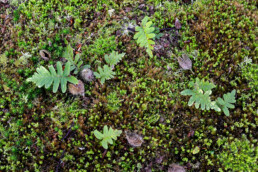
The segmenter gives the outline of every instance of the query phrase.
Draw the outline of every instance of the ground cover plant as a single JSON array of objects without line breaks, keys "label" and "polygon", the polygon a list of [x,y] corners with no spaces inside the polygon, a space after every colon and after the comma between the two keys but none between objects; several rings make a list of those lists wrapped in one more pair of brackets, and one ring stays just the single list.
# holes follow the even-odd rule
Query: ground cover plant
[{"label": "ground cover plant", "polygon": [[257,1],[235,0],[107,0],[98,1],[86,0],[0,0],[0,171],[169,171],[257,171],[257,95],[258,91],[257,42]]}]

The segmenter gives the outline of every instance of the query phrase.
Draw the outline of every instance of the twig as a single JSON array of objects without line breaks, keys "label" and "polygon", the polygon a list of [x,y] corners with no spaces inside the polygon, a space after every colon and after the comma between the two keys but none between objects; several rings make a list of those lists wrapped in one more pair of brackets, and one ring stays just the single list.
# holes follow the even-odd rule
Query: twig
[{"label": "twig", "polygon": [[65,150],[63,150],[63,152],[61,156],[57,166],[55,172],[58,172],[60,165],[62,161],[62,159],[64,156]]},{"label": "twig", "polygon": [[135,28],[129,28],[128,26],[127,30],[129,30],[133,32],[135,32]]},{"label": "twig", "polygon": [[164,31],[168,31],[173,30],[176,28],[174,27],[170,28],[166,28],[160,29],[160,32]]},{"label": "twig", "polygon": [[67,133],[62,139],[61,141],[62,141],[69,135],[72,130],[71,128],[74,126],[74,122],[73,121]]}]

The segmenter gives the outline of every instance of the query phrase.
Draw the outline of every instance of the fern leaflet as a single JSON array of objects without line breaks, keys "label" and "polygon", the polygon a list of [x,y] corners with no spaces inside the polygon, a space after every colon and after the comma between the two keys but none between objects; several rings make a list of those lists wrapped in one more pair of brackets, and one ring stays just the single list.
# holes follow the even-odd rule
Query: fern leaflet
[{"label": "fern leaflet", "polygon": [[103,133],[102,133],[97,130],[94,131],[94,133],[95,137],[101,140],[101,145],[106,149],[108,149],[108,143],[111,144],[113,144],[113,140],[117,140],[117,137],[123,132],[120,130],[113,130],[110,126],[109,130],[108,127],[105,125],[103,129]]},{"label": "fern leaflet", "polygon": [[134,29],[138,32],[134,35],[134,39],[137,39],[137,43],[141,46],[139,47],[145,47],[146,49],[146,51],[150,57],[154,57],[153,56],[152,50],[154,49],[153,45],[156,43],[150,39],[154,39],[155,38],[155,34],[154,32],[155,28],[153,27],[152,26],[152,22],[150,21],[148,22],[149,17],[146,16],[142,21],[141,27],[138,26]]},{"label": "fern leaflet", "polygon": [[82,64],[83,64],[83,61],[80,61],[81,54],[79,53],[75,55],[75,58],[74,56],[73,49],[70,44],[68,44],[64,51],[62,55],[62,57],[69,61],[71,65],[70,71],[74,71],[73,70],[75,71],[72,73],[76,74],[78,73],[80,69]]},{"label": "fern leaflet", "polygon": [[235,97],[235,95],[236,91],[234,90],[230,93],[225,94],[223,95],[224,101],[223,99],[219,97],[216,102],[217,102],[217,103],[221,108],[226,116],[229,116],[229,112],[228,108],[232,108],[231,109],[235,108],[235,106],[231,104],[236,102]]},{"label": "fern leaflet", "polygon": [[69,76],[70,74],[70,62],[68,61],[65,66],[64,72],[62,68],[61,62],[57,62],[57,73],[56,71],[53,66],[54,65],[49,66],[49,70],[42,66],[41,66],[35,70],[38,71],[31,77],[26,80],[29,82],[33,82],[40,88],[43,86],[45,86],[45,88],[49,88],[52,84],[53,82],[53,92],[56,93],[60,84],[61,84],[61,89],[63,93],[65,93],[67,89],[67,82],[70,82],[74,84],[78,84],[78,80],[74,77],[73,76]]},{"label": "fern leaflet", "polygon": [[197,108],[198,109],[201,104],[201,110],[208,110],[213,109],[217,111],[220,111],[220,109],[217,105],[215,101],[211,101],[210,96],[212,92],[211,89],[215,87],[215,85],[211,83],[204,81],[203,79],[201,80],[198,78],[197,78],[195,83],[191,82],[190,81],[190,86],[194,87],[192,90],[188,89],[182,91],[181,94],[182,95],[191,95],[191,97],[188,102],[188,105],[191,106],[194,104],[195,104],[195,108]]},{"label": "fern leaflet", "polygon": [[101,84],[103,84],[105,81],[110,79],[114,77],[115,73],[115,72],[112,71],[112,68],[107,65],[104,65],[103,69],[100,67],[98,67],[98,72],[94,72],[94,75],[101,80]]},{"label": "fern leaflet", "polygon": [[115,51],[111,51],[113,52],[109,55],[105,55],[104,57],[106,62],[107,63],[111,66],[117,65],[116,64],[120,61],[122,61],[120,60],[124,57],[125,53],[117,54],[119,53]]}]

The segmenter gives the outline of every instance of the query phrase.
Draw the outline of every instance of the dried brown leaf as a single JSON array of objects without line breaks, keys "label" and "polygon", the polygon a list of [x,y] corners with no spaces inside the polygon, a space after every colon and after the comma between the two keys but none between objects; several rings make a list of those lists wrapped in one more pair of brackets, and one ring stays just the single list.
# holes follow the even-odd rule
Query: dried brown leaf
[{"label": "dried brown leaf", "polygon": [[184,169],[185,168],[177,164],[172,164],[171,164],[169,169],[168,167],[168,172],[186,172],[186,170]]},{"label": "dried brown leaf", "polygon": [[181,67],[185,70],[191,70],[192,68],[192,62],[188,56],[189,55],[183,54],[181,59],[180,57],[176,60],[178,60],[180,67]]},{"label": "dried brown leaf", "polygon": [[83,82],[80,80],[78,80],[78,84],[71,84],[71,82],[68,86],[69,92],[73,95],[80,95],[84,97],[85,90]]},{"label": "dried brown leaf", "polygon": [[126,133],[126,138],[129,144],[134,147],[139,147],[141,146],[143,142],[143,138],[139,135],[135,133],[128,131],[124,132]]},{"label": "dried brown leaf", "polygon": [[46,50],[40,50],[40,52],[39,52],[42,59],[46,60],[47,62],[51,57],[50,51],[49,53],[47,50]]},{"label": "dried brown leaf", "polygon": [[177,18],[176,17],[175,24],[175,28],[177,29],[181,29],[181,24],[179,19]]}]

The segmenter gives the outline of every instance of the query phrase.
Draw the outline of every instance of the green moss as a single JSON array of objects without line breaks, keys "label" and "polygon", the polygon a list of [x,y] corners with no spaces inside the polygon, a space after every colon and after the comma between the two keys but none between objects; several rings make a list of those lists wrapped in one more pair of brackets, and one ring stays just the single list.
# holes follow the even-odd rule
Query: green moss
[{"label": "green moss", "polygon": [[[218,145],[222,147],[222,151],[218,154],[218,158],[225,170],[236,171],[256,171],[254,170],[258,168],[257,167],[258,149],[251,143],[250,142],[244,134],[240,140],[236,138],[229,142],[228,142],[226,138],[220,139],[217,142]],[[224,171],[221,168],[220,171]]]},{"label": "green moss", "polygon": [[[195,0],[192,5],[188,0],[168,1],[154,0],[142,1],[122,0],[88,1],[73,0],[67,1],[52,0],[48,2],[30,0],[19,3],[15,1],[9,6],[5,4],[0,9],[0,43],[0,132],[0,171],[16,171],[20,169],[28,171],[71,171],[71,169],[85,171],[138,171],[150,168],[154,171],[168,170],[170,164],[177,163],[187,167],[189,171],[205,171],[232,170],[236,167],[228,162],[228,166],[222,163],[227,161],[234,155],[235,161],[240,167],[253,168],[252,162],[256,159],[250,151],[255,152],[256,121],[257,55],[255,38],[256,14],[257,8],[254,1],[235,0],[211,1]],[[40,66],[48,66],[64,59],[61,54],[69,43],[76,53],[81,53],[81,59],[84,64],[89,64],[94,72],[105,63],[105,55],[114,51],[127,54],[113,69],[116,75],[102,85],[96,80],[85,84],[85,97],[73,97],[69,94],[51,94],[51,89],[39,89],[25,81]],[[236,98],[235,109],[230,110],[230,116],[214,114],[212,110],[199,110],[187,105],[188,98],[181,96],[180,92],[188,87],[187,83],[198,77],[208,80],[216,85],[211,96],[212,100],[236,89]],[[155,39],[153,58],[149,58],[143,50],[139,48],[133,38],[135,25],[139,25],[144,16],[148,16],[155,26],[159,28],[162,35],[159,39]],[[141,147],[131,147],[123,133],[106,152],[100,145],[93,132],[106,125],[121,130],[135,131],[145,139]],[[191,60],[193,73],[181,70],[177,60],[183,54],[187,54]],[[38,52],[43,49],[51,52],[51,59],[47,62],[41,58]],[[213,144],[220,138],[225,138],[227,142],[220,146]],[[180,21],[181,29],[174,29],[176,17]],[[238,139],[239,133],[248,135],[248,139]],[[31,57],[21,58],[25,53],[29,53]],[[240,142],[246,143],[240,146]]]}]

